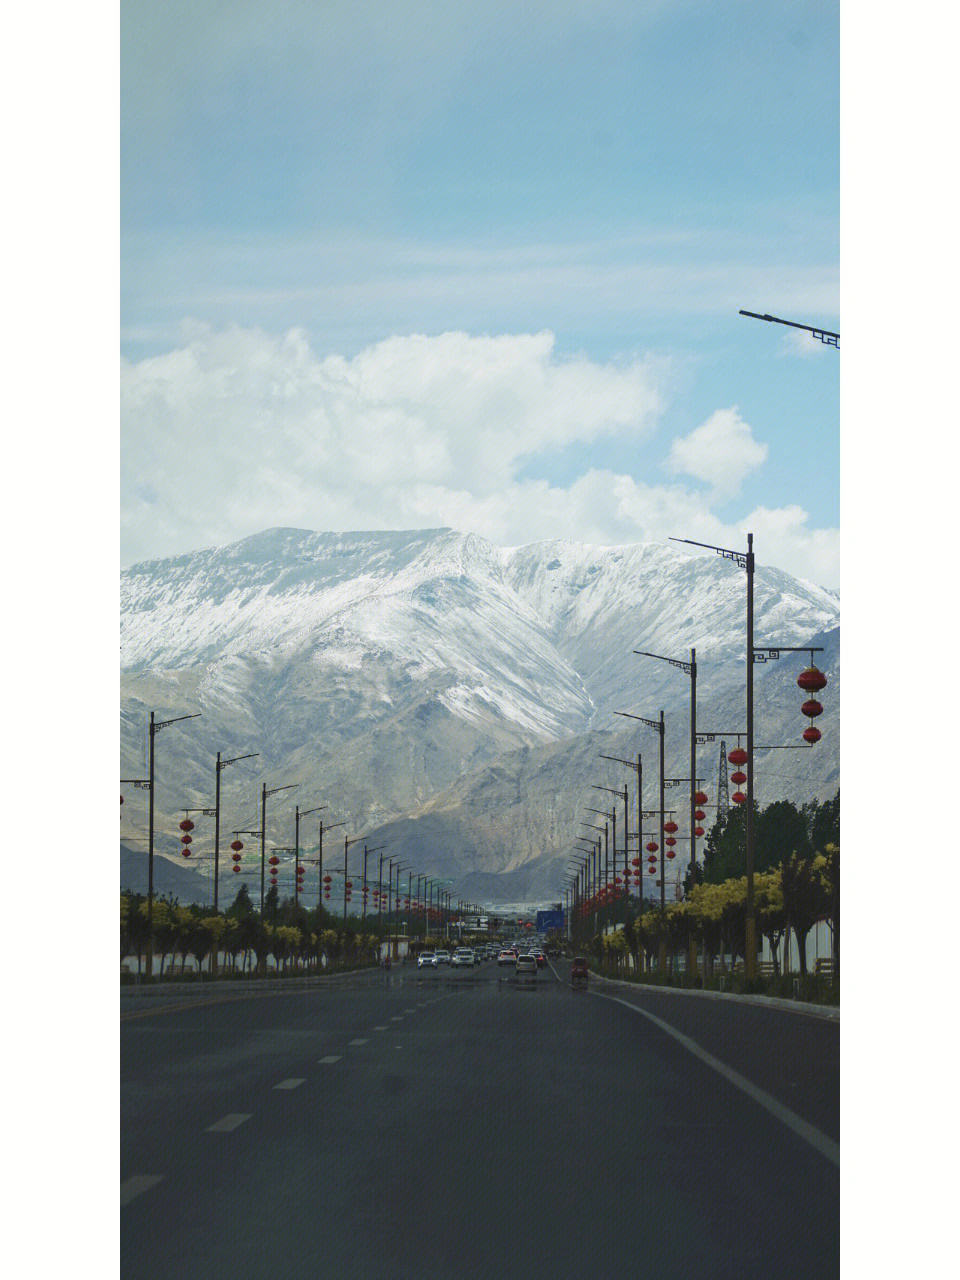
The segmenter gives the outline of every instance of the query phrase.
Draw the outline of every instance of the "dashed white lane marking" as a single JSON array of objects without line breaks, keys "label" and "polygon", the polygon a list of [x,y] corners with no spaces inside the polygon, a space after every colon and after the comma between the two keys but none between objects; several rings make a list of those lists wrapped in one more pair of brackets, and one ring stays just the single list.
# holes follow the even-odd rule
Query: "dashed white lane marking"
[{"label": "dashed white lane marking", "polygon": [[386,1030],[389,1028],[385,1025],[378,1025],[374,1027],[373,1026],[372,1030],[377,1032],[381,1032]]},{"label": "dashed white lane marking", "polygon": [[327,1055],[319,1060],[319,1063],[324,1064],[330,1064],[338,1062],[342,1055]]},{"label": "dashed white lane marking", "polygon": [[251,1118],[251,1113],[229,1113],[223,1117],[212,1125],[207,1128],[206,1132],[230,1132],[236,1129],[247,1120]]},{"label": "dashed white lane marking", "polygon": [[162,1179],[163,1175],[142,1175],[129,1178],[122,1182],[120,1186],[120,1206],[124,1207],[142,1193],[150,1189]]},{"label": "dashed white lane marking", "polygon": [[681,1033],[664,1021],[648,1011],[617,997],[594,991],[593,995],[616,1002],[648,1019],[677,1041],[696,1057],[710,1067],[812,1146],[823,1156],[839,1167],[840,1159],[840,1145],[790,1110],[786,1106],[700,1047],[696,1042]]},{"label": "dashed white lane marking", "polygon": [[405,1010],[405,1013],[410,1014],[414,1013],[416,1012],[416,1008],[410,1008]]},{"label": "dashed white lane marking", "polygon": [[290,1090],[294,1089],[305,1082],[305,1078],[289,1078],[282,1081],[274,1086],[274,1090]]},{"label": "dashed white lane marking", "polygon": [[361,1046],[367,1043],[369,1041],[364,1038],[359,1038],[349,1041],[350,1046]]},{"label": "dashed white lane marking", "polygon": [[398,1022],[403,1020],[403,1015],[397,1016],[392,1016],[390,1021]]}]

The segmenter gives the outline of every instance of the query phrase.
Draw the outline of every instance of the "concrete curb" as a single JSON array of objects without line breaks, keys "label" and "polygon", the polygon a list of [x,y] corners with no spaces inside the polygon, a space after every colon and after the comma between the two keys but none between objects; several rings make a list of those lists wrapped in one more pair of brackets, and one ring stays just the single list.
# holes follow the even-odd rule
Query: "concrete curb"
[{"label": "concrete curb", "polygon": [[126,998],[137,999],[176,996],[180,998],[200,997],[213,993],[231,992],[236,994],[301,989],[315,989],[322,982],[369,976],[382,973],[380,969],[362,969],[319,975],[315,974],[294,978],[254,978],[239,980],[212,980],[208,982],[168,983],[161,982],[149,985],[123,984],[120,988],[121,999]]},{"label": "concrete curb", "polygon": [[812,1003],[776,997],[655,986],[612,979],[591,970],[591,976],[604,983],[646,994],[651,993],[691,997],[710,998],[774,1008],[801,1015],[840,1023],[840,1007],[816,1005]]}]

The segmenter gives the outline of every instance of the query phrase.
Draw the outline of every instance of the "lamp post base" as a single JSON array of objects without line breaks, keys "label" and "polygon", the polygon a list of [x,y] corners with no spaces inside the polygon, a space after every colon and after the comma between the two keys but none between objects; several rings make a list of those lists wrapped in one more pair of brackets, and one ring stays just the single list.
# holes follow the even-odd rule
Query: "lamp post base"
[{"label": "lamp post base", "polygon": [[744,968],[745,976],[748,981],[754,980],[757,976],[757,956],[755,918],[748,916],[745,922],[745,945]]}]

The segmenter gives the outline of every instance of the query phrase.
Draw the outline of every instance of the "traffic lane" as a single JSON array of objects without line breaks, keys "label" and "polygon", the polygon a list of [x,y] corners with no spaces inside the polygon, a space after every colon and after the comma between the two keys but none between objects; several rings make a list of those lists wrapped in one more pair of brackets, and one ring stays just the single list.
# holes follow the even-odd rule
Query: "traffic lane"
[{"label": "traffic lane", "polygon": [[[759,1274],[774,1256],[785,1275],[835,1275],[838,1246],[838,1178],[830,1165],[655,1027],[628,1011],[539,979],[528,986],[492,981],[435,988],[427,1011],[405,1021],[396,1036],[373,1042],[291,1093],[260,1097],[256,1114],[235,1133],[210,1135],[184,1149],[179,1178],[161,1183],[124,1211],[123,1258],[144,1277],[203,1267],[211,1276],[314,1275],[321,1264],[330,1274],[357,1274],[374,1280],[453,1262],[464,1279],[489,1275],[508,1255],[512,1267],[548,1266],[558,1276],[591,1267],[642,1262],[652,1275],[685,1275],[706,1267],[714,1277]],[[161,1225],[176,1221],[175,1239]]]},{"label": "traffic lane", "polygon": [[183,1009],[121,1024],[121,1168],[124,1174],[145,1165],[166,1165],[179,1148],[183,1135],[195,1134],[225,1114],[250,1112],[250,1099],[285,1077],[315,1073],[320,1059],[355,1038],[384,1033],[372,1032],[373,1025],[389,1025],[398,1001],[420,990],[419,984],[392,977],[375,986],[368,985],[350,992],[306,991]]},{"label": "traffic lane", "polygon": [[[590,992],[612,994],[656,1015],[786,1106],[833,1140],[840,1142],[840,1022],[732,1000],[681,994],[637,985],[606,983],[590,975]],[[554,961],[559,973],[569,981],[569,963],[562,968]]]}]

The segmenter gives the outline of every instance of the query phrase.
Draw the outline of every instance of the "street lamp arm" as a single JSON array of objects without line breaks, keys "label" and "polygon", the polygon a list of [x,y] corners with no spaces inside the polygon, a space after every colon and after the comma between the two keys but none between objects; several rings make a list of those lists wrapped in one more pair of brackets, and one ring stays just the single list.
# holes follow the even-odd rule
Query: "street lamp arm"
[{"label": "street lamp arm", "polygon": [[202,713],[192,713],[192,714],[162,721],[155,721],[152,726],[155,733],[165,727],[188,719],[201,717]]},{"label": "street lamp arm", "polygon": [[839,333],[784,319],[766,313],[762,314],[754,313],[744,309],[740,309],[738,314],[745,317],[758,319],[767,322],[780,324],[785,326],[797,328],[808,332],[825,345],[832,346],[839,349]]},{"label": "street lamp arm", "polygon": [[669,540],[713,550],[722,557],[734,561],[739,568],[746,569],[747,565],[747,555],[742,552],[692,540],[670,536]]},{"label": "street lamp arm", "polygon": [[659,732],[661,729],[661,722],[657,721],[632,713],[628,713],[617,710],[614,714],[628,718],[634,719],[639,721],[650,727],[655,729]]},{"label": "street lamp arm", "polygon": [[673,658],[644,651],[633,651],[634,654],[640,656],[646,656],[664,661],[673,666],[680,669],[686,673],[691,675],[692,669],[692,665],[690,662],[679,660]]},{"label": "street lamp arm", "polygon": [[260,753],[252,753],[228,759],[218,761],[217,764],[218,769],[222,769],[228,765],[235,763],[242,760],[258,757]]}]

